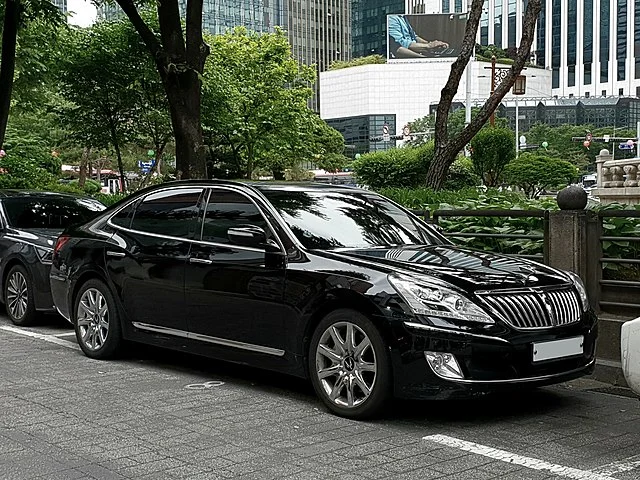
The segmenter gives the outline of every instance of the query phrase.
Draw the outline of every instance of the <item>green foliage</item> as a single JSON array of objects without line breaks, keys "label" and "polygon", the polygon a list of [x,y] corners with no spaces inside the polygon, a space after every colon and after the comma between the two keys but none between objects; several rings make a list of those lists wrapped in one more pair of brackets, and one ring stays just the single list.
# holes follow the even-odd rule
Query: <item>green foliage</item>
[{"label": "green foliage", "polygon": [[374,189],[379,189],[387,187],[398,187],[402,186],[415,187],[423,183],[431,160],[434,153],[434,145],[432,142],[419,147],[397,148],[385,151],[373,152],[363,155],[351,164],[354,171],[360,182]]},{"label": "green foliage", "polygon": [[[417,146],[430,141],[433,137],[433,130],[435,126],[435,115],[431,114],[408,123],[411,133],[428,133],[425,135],[420,135],[412,136],[405,144],[409,146]],[[451,112],[448,118],[447,129],[449,137],[454,137],[460,134],[466,126],[465,122],[466,112],[464,108],[460,108]],[[496,127],[508,128],[508,121],[504,118],[497,117],[495,120]],[[471,110],[472,119],[479,113],[480,109],[474,106]]]},{"label": "green foliage", "polygon": [[300,161],[302,156],[308,155],[308,139],[318,120],[317,116],[306,106],[313,93],[311,86],[315,79],[315,69],[301,64],[292,56],[286,33],[279,28],[273,33],[258,34],[239,27],[229,32],[206,39],[211,45],[211,53],[205,66],[203,91],[202,122],[210,145],[227,146],[231,154],[227,158],[237,164],[229,170],[245,171],[248,178],[255,167],[271,169],[276,173],[281,173],[287,168]]},{"label": "green foliage", "polygon": [[635,138],[637,132],[630,130],[623,130],[611,128],[601,128],[595,129],[589,125],[569,125],[553,126],[539,123],[532,126],[525,134],[528,143],[541,145],[545,140],[549,145],[548,150],[545,154],[568,161],[578,167],[583,173],[589,170],[593,171],[595,163],[595,157],[599,154],[600,150],[605,148],[610,151],[615,148],[616,158],[623,158],[627,156],[635,156],[635,151],[624,152],[617,149],[617,143],[593,142],[588,149],[584,147],[583,141],[573,141],[572,137],[584,138],[587,131],[591,132],[594,138],[600,138],[605,134],[625,138]]},{"label": "green foliage", "polygon": [[41,189],[45,186],[54,182],[56,178],[49,172],[40,166],[37,161],[28,157],[23,157],[9,153],[4,157],[0,159],[0,188],[31,189]]},{"label": "green foliage", "polygon": [[108,207],[127,197],[127,194],[102,194],[101,193],[94,195],[94,199],[95,198],[106,206]]},{"label": "green foliage", "polygon": [[51,152],[44,147],[33,144],[27,144],[25,145],[17,145],[13,146],[7,145],[7,154],[11,156],[33,164],[45,170],[54,175],[60,174],[61,168],[61,162],[58,157],[53,156]]},{"label": "green foliage", "polygon": [[355,58],[349,61],[343,61],[339,60],[333,61],[329,67],[329,70],[336,70],[358,66],[372,64],[385,64],[387,59],[383,56],[377,54],[368,56]]},{"label": "green foliage", "polygon": [[547,156],[524,152],[517,159],[512,161],[506,168],[505,173],[505,178],[509,184],[517,186],[521,188],[529,198],[536,198],[545,190],[550,189],[555,190],[565,186],[575,179],[578,173],[578,169],[569,162]]},{"label": "green foliage", "polygon": [[509,162],[515,158],[515,141],[514,136],[511,130],[507,128],[493,127],[485,127],[479,131],[471,141],[472,154],[471,157],[474,171],[483,181],[486,186],[493,187],[499,185],[503,171]]},{"label": "green foliage", "polygon": [[463,156],[459,156],[450,167],[448,175],[443,185],[443,190],[457,190],[469,187],[474,187],[480,185],[481,181],[479,176],[474,171],[473,164],[471,159]]}]

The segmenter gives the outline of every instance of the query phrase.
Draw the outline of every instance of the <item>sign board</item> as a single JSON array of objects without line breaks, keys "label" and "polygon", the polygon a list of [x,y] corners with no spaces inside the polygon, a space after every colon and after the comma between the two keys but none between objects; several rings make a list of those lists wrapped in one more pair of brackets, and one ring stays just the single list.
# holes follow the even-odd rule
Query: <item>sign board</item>
[{"label": "sign board", "polygon": [[447,58],[452,59],[458,57],[460,54],[465,31],[467,14],[448,14],[433,14],[387,15],[388,48],[387,53],[387,59],[417,60],[433,58]]},{"label": "sign board", "polygon": [[621,150],[632,150],[634,149],[634,145],[625,143],[620,143],[618,148]]},{"label": "sign board", "polygon": [[142,172],[146,174],[150,172],[154,164],[154,163],[153,159],[149,161],[138,161],[138,165]]}]

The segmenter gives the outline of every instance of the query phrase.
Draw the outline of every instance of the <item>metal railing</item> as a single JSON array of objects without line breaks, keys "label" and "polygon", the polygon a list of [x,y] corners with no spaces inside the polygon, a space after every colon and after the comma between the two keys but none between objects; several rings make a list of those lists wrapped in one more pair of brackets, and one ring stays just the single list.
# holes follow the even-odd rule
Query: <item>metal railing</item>
[{"label": "metal railing", "polygon": [[[633,280],[618,280],[604,279],[604,272],[606,264],[627,265],[638,265],[637,272],[640,272],[640,235],[632,236],[600,235],[600,252],[605,252],[603,245],[605,241],[614,242],[621,242],[638,243],[638,258],[622,257],[607,257],[602,253],[599,259],[601,275],[599,281],[601,293],[599,301],[600,308],[607,307],[640,310],[640,300],[634,301],[618,301],[621,299],[640,299],[640,274],[639,281]],[[603,225],[607,218],[631,218],[638,219],[640,224],[640,211],[634,210],[604,210],[598,212],[598,216]],[[607,287],[612,287],[612,291],[608,291]]]},{"label": "metal railing", "polygon": [[[542,251],[542,255],[535,255],[511,253],[507,253],[507,255],[531,259],[543,262],[548,264],[549,238],[549,210],[517,210],[498,209],[494,210],[436,210],[432,215],[431,223],[438,225],[441,218],[452,217],[489,217],[512,218],[542,218],[543,234],[493,233],[442,232],[445,236],[455,238],[483,238],[501,240],[518,240],[523,239],[537,242],[541,242]],[[429,211],[419,210],[412,210],[414,214],[422,217],[429,222]]]}]

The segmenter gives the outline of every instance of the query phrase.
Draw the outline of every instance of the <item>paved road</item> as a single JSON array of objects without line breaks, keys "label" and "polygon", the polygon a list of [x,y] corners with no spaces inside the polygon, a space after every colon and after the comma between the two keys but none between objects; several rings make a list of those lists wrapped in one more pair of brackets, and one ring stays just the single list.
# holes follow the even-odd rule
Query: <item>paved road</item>
[{"label": "paved road", "polygon": [[395,402],[382,420],[367,422],[349,421],[327,414],[306,383],[284,376],[154,349],[138,347],[120,361],[103,362],[87,359],[79,350],[65,322],[52,317],[36,328],[14,330],[8,320],[0,315],[0,479],[171,479],[175,478],[310,479],[541,479],[631,480],[640,478],[640,401],[615,390],[599,391],[605,385],[587,380],[507,396],[455,402]]}]

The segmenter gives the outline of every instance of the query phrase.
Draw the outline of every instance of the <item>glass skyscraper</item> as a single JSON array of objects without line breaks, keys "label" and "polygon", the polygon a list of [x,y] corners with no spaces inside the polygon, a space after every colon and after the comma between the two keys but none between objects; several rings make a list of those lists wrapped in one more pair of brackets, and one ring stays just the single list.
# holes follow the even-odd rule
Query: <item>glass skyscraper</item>
[{"label": "glass skyscraper", "polygon": [[352,26],[352,57],[360,57],[375,54],[386,56],[387,52],[387,47],[386,16],[389,14],[400,14],[405,13],[405,0],[352,0],[351,4]]}]

